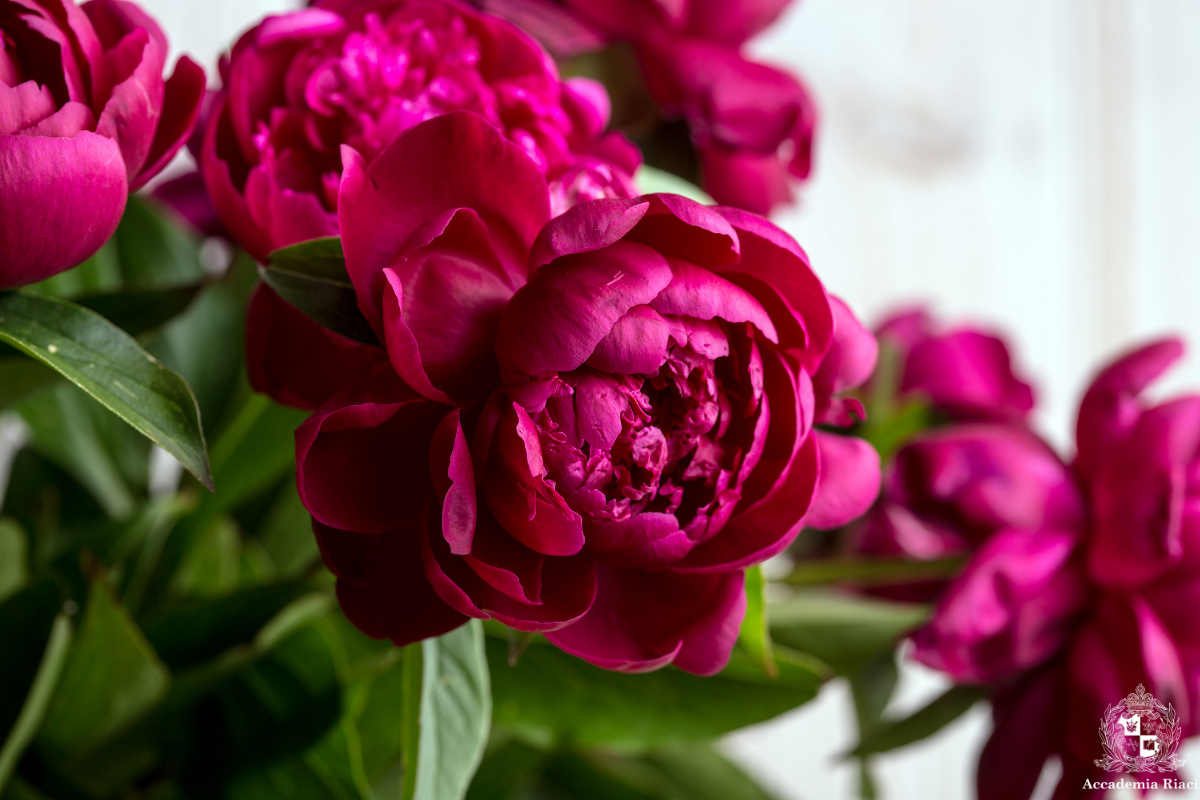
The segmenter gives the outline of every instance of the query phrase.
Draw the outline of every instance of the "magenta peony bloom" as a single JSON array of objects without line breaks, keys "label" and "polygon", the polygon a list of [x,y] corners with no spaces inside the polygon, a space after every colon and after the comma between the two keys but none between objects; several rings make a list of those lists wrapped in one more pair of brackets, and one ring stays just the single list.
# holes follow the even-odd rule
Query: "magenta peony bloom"
[{"label": "magenta peony bloom", "polygon": [[122,0],[92,0],[78,7],[70,0],[13,0],[0,8],[3,49],[0,60],[0,230],[0,290],[44,280],[87,259],[113,234],[123,213],[128,192],[144,184],[167,164],[191,133],[205,88],[204,71],[187,57],[181,58],[171,79],[163,81],[168,45],[158,25],[133,3]]},{"label": "magenta peony bloom", "polygon": [[342,144],[350,145],[369,163],[404,131],[425,120],[455,110],[470,110],[484,117],[518,145],[549,184],[555,214],[582,200],[634,195],[629,176],[641,161],[636,149],[618,134],[604,134],[609,112],[607,95],[599,84],[585,79],[560,81],[552,61],[536,42],[511,24],[451,0],[324,0],[305,10],[267,18],[238,41],[224,73],[225,87],[215,106],[203,146],[201,165],[212,199],[232,236],[261,261],[273,249],[308,239],[337,234]]},{"label": "magenta peony bloom", "polygon": [[789,177],[806,178],[810,172],[816,115],[815,105],[803,84],[785,71],[746,59],[740,52],[745,42],[773,22],[792,0],[694,0],[670,3],[659,0],[475,0],[477,4],[522,24],[563,56],[598,47],[605,41],[633,42],[647,90],[668,117],[685,119],[697,150],[704,189],[721,203],[764,214],[792,199]]},{"label": "magenta peony bloom", "polygon": [[970,327],[941,331],[927,312],[916,310],[894,315],[877,328],[876,335],[891,345],[904,360],[900,393],[918,393],[928,398],[933,405],[958,419],[969,420],[1023,420],[1034,407],[1034,395],[1031,386],[1015,374],[1007,345],[1001,337]]},{"label": "magenta peony bloom", "polygon": [[[917,659],[950,673],[958,681],[991,683],[996,727],[979,763],[979,796],[985,799],[1029,796],[1048,755],[1059,754],[1065,770],[1056,797],[1087,797],[1083,782],[1105,777],[1094,760],[1103,756],[1096,729],[1103,712],[1141,684],[1177,710],[1186,736],[1200,731],[1200,629],[1195,615],[1200,589],[1200,396],[1192,395],[1148,407],[1138,395],[1183,353],[1181,343],[1172,339],[1154,343],[1116,361],[1098,375],[1081,404],[1077,430],[1079,454],[1074,467],[1087,514],[1074,517],[1052,512],[1053,502],[1045,503],[1041,521],[1030,531],[1002,530],[987,540],[941,597],[931,623],[915,635]],[[1020,508],[1014,499],[999,507]]]},{"label": "magenta peony bloom", "polygon": [[[835,309],[796,243],[762,218],[669,195],[588,201],[551,220],[546,181],[534,161],[478,114],[457,112],[416,125],[371,161],[346,146],[338,209],[347,264],[362,310],[387,352],[329,335],[293,337],[297,314],[268,293],[255,298],[249,330],[250,350],[264,352],[254,384],[287,401],[319,409],[297,432],[298,484],[348,616],[367,632],[402,644],[446,631],[470,617],[497,619],[519,630],[544,632],[560,648],[607,668],[637,672],[673,663],[688,671],[709,675],[725,665],[744,611],[741,570],[784,550],[808,518],[839,525],[866,509],[878,491],[878,458],[864,442],[813,429],[832,399],[814,392],[814,380],[834,340],[847,352],[868,353],[870,334],[843,308]],[[854,373],[827,377],[826,386],[844,387],[871,366],[849,357]]]}]

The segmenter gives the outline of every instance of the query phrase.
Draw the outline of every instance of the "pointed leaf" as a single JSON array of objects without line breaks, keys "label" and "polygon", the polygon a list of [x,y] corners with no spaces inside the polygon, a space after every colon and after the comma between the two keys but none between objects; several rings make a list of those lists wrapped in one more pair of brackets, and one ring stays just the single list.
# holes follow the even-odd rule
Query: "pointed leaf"
[{"label": "pointed leaf", "polygon": [[22,754],[32,741],[42,723],[67,659],[72,639],[71,623],[65,614],[59,614],[54,621],[49,640],[32,685],[15,724],[0,749],[0,794],[2,794],[18,763]]},{"label": "pointed leaf", "polygon": [[179,460],[191,472],[208,488],[213,489],[198,406],[190,389],[184,380],[146,353],[134,339],[96,313],[65,301],[17,293],[0,294],[0,339],[52,367]]},{"label": "pointed leaf", "polygon": [[958,718],[986,696],[984,687],[968,685],[958,685],[952,687],[925,706],[909,716],[899,720],[885,721],[863,739],[849,755],[862,756],[889,751],[927,738]]},{"label": "pointed leaf", "polygon": [[739,634],[739,643],[752,659],[763,666],[764,672],[773,677],[778,677],[778,668],[775,663],[772,642],[768,625],[767,604],[767,583],[760,564],[745,570],[745,591],[747,598],[747,609]]},{"label": "pointed leaf", "polygon": [[359,309],[354,287],[346,271],[341,242],[338,236],[308,241],[277,250],[270,254],[268,266],[259,266],[259,274],[283,299],[326,328],[358,342],[379,346],[378,338]]}]

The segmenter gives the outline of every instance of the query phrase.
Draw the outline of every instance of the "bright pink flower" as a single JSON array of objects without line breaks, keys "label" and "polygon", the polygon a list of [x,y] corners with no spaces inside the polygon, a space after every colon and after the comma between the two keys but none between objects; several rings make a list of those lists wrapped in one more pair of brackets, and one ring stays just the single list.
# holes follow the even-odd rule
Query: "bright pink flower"
[{"label": "bright pink flower", "polygon": [[916,393],[926,396],[935,406],[959,419],[1023,420],[1034,406],[1034,395],[1031,386],[1015,374],[1007,345],[1001,337],[970,327],[940,330],[927,312],[916,310],[894,315],[875,331],[880,340],[888,342],[904,361],[900,393]]},{"label": "bright pink flower", "polygon": [[1028,797],[1049,754],[1059,754],[1065,769],[1056,797],[1085,797],[1084,780],[1105,777],[1093,761],[1103,755],[1096,731],[1102,713],[1142,683],[1159,699],[1175,706],[1187,736],[1200,731],[1200,627],[1194,610],[1200,600],[1200,396],[1188,396],[1151,406],[1138,395],[1183,353],[1180,342],[1170,339],[1151,344],[1118,360],[1100,373],[1080,404],[1076,472],[1088,513],[1072,527],[1066,517],[1045,517],[1033,532],[1005,530],[988,539],[940,599],[931,624],[916,634],[917,657],[962,681],[992,683],[996,727],[980,761],[980,798]]},{"label": "bright pink flower", "polygon": [[343,144],[350,145],[369,163],[403,132],[425,120],[456,110],[469,110],[481,115],[520,147],[549,186],[555,214],[585,199],[632,196],[631,173],[641,161],[635,149],[618,134],[604,134],[609,112],[607,95],[601,86],[583,78],[561,82],[552,61],[536,42],[511,24],[451,0],[327,0],[302,11],[270,17],[240,38],[224,71],[225,89],[216,104],[203,147],[201,165],[213,202],[233,237],[260,260],[277,247],[338,232],[337,204]]},{"label": "bright pink flower", "polygon": [[[719,671],[729,656],[744,608],[741,570],[784,550],[809,518],[834,526],[862,513],[878,491],[878,460],[865,442],[814,430],[818,408],[834,404],[812,387],[833,340],[862,355],[868,334],[843,307],[837,313],[797,244],[765,220],[734,209],[709,208],[674,195],[591,201],[551,220],[544,180],[534,162],[477,114],[459,111],[416,125],[370,162],[347,146],[338,208],[347,264],[362,310],[387,352],[336,338],[292,340],[285,307],[269,294],[255,298],[280,324],[251,322],[252,349],[312,353],[301,372],[270,356],[255,384],[303,405],[323,404],[297,433],[298,485],[349,616],[366,631],[402,644],[449,629],[469,617],[494,618],[520,630],[541,631],[565,650],[607,668],[638,672],[671,663],[701,675]],[[831,376],[827,385],[845,389],[871,365],[845,358],[853,374]]]},{"label": "bright pink flower", "polygon": [[164,167],[188,137],[196,120],[205,85],[204,71],[187,57],[181,58],[171,79],[163,81],[168,46],[160,27],[135,4],[121,0],[91,0],[79,7],[71,0],[15,0],[0,7],[3,48],[0,52],[0,230],[0,290],[35,282],[79,264],[94,253],[113,234],[123,212],[128,192],[139,187]]}]

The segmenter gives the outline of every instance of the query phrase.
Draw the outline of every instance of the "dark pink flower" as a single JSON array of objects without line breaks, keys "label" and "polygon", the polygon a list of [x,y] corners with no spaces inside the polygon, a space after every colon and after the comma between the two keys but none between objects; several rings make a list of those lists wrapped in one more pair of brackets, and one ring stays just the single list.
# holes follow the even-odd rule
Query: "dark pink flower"
[{"label": "dark pink flower", "polygon": [[91,256],[114,232],[122,214],[128,192],[138,188],[162,169],[187,139],[195,123],[205,84],[204,71],[187,57],[181,58],[170,80],[163,81],[168,45],[159,26],[134,3],[121,0],[92,0],[77,7],[72,0],[13,0],[0,7],[3,49],[0,53],[0,227],[4,232],[0,253],[0,290],[35,282],[74,266]]},{"label": "dark pink flower", "polygon": [[1030,385],[1015,374],[1007,345],[999,336],[971,327],[941,329],[924,309],[900,313],[888,319],[876,331],[876,335],[894,348],[904,364],[899,392],[923,394],[936,407],[960,419],[1023,420],[1034,407],[1034,394]]},{"label": "dark pink flower", "polygon": [[587,198],[628,197],[633,193],[629,175],[641,161],[636,149],[618,134],[605,135],[609,109],[604,88],[583,78],[561,82],[552,61],[536,42],[513,25],[452,0],[328,0],[301,11],[267,18],[238,41],[224,71],[225,89],[217,101],[204,141],[201,165],[213,202],[233,237],[260,260],[277,247],[338,232],[337,202],[341,172],[341,145],[350,145],[369,163],[400,134],[423,121],[455,110],[471,110],[489,121],[525,153],[549,187],[555,214]]},{"label": "dark pink flower", "polygon": [[[865,442],[814,430],[818,410],[835,404],[813,385],[834,340],[842,342],[848,374],[827,377],[825,385],[841,390],[864,372],[867,333],[845,309],[835,310],[796,242],[763,219],[734,209],[709,208],[674,195],[590,201],[552,220],[544,180],[534,161],[479,115],[458,111],[414,126],[370,162],[347,146],[338,207],[347,265],[362,310],[387,352],[333,339],[268,342],[273,325],[251,323],[251,338],[277,355],[298,347],[343,362],[325,379],[270,365],[255,384],[309,405],[342,383],[297,433],[298,485],[349,615],[363,630],[404,643],[451,628],[469,617],[493,618],[520,630],[544,632],[559,647],[606,668],[637,672],[670,664],[707,675],[725,665],[743,614],[742,570],[784,550],[810,517],[834,526],[862,513],[878,491],[878,459]],[[256,303],[279,315],[278,301],[261,294]],[[367,350],[387,360],[371,364]]]}]

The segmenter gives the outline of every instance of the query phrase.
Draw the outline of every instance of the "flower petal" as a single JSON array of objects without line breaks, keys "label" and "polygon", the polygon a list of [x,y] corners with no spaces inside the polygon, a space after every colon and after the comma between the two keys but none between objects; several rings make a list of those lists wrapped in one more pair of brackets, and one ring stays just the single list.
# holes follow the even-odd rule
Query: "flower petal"
[{"label": "flower petal", "polygon": [[654,670],[673,662],[680,669],[700,675],[714,675],[726,665],[746,609],[742,571],[705,575],[686,575],[671,571],[654,572],[597,564],[597,597],[590,611],[574,624],[546,636],[554,645],[597,666],[622,672],[644,672]]},{"label": "flower petal", "polygon": [[867,441],[851,436],[840,436],[818,430],[813,432],[819,451],[820,471],[815,496],[805,521],[807,525],[820,529],[833,529],[846,524],[866,513],[878,496],[881,482],[880,460],[877,452]]},{"label": "flower petal", "polygon": [[73,138],[0,136],[0,231],[0,290],[37,282],[83,262],[100,248],[115,231],[125,208],[127,192],[126,169],[115,141],[83,130]]}]

